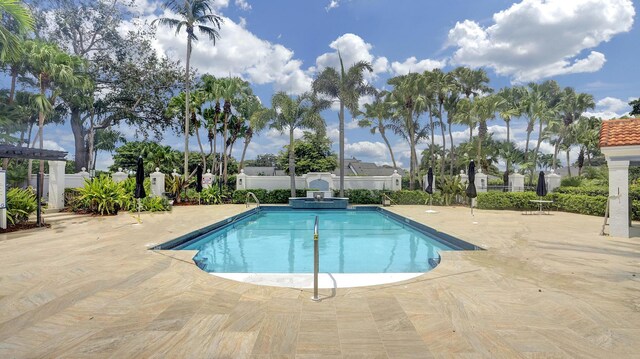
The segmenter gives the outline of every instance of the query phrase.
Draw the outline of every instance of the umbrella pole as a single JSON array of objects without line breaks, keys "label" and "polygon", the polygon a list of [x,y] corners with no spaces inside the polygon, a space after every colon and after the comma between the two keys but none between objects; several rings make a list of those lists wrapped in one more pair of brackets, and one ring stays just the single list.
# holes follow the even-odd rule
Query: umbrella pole
[{"label": "umbrella pole", "polygon": [[138,207],[138,223],[141,223],[140,212],[141,214],[141,199],[139,198],[137,199]]}]

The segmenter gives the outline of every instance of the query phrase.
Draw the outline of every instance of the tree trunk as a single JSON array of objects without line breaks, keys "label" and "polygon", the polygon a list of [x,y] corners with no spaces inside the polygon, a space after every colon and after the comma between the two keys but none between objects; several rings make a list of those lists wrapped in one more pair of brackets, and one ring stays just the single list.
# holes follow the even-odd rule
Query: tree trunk
[{"label": "tree trunk", "polygon": [[531,171],[532,179],[537,166],[537,159],[539,151],[539,148],[541,144],[542,140],[543,128],[543,124],[542,120],[540,120],[539,127],[539,135],[537,143],[534,154],[534,165]]},{"label": "tree trunk", "polygon": [[[228,115],[226,112],[224,116],[223,135],[223,143],[222,148],[223,146],[222,155],[222,174],[224,183],[226,183],[227,179],[227,162],[228,164],[227,156],[227,152],[228,130]],[[227,101],[226,99],[225,102]]]},{"label": "tree trunk", "polygon": [[554,146],[553,163],[553,167],[554,171],[557,170],[557,157],[559,150],[559,146],[561,139],[561,137],[557,139],[555,144]]},{"label": "tree trunk", "polygon": [[197,140],[201,154],[201,157],[203,165],[203,171],[206,172],[207,166],[206,162],[206,158],[203,145],[202,144],[199,134],[199,126],[196,126],[195,130],[196,134]]},{"label": "tree trunk", "polygon": [[442,176],[444,175],[445,167],[446,142],[445,132],[444,127],[445,125],[443,120],[442,103],[440,103],[439,112],[440,116],[440,120],[441,134],[443,142],[442,147],[442,154],[443,156],[441,160],[441,170],[440,175]]},{"label": "tree trunk", "polygon": [[16,80],[17,82],[18,73],[16,70],[12,69],[11,74],[11,82],[8,103],[10,105],[12,104],[15,98]]},{"label": "tree trunk", "polygon": [[567,165],[568,177],[572,177],[571,171],[570,156],[570,147],[567,147],[566,153]]},{"label": "tree trunk", "polygon": [[[430,108],[429,112],[430,128],[431,136],[430,157],[431,162],[430,166],[435,166],[435,155],[434,151],[435,139],[434,133],[435,131],[432,112]],[[412,122],[412,126],[413,128],[413,124]]]},{"label": "tree trunk", "polygon": [[252,138],[252,134],[247,134],[249,135],[245,136],[245,140],[242,153],[240,162],[239,167],[239,169],[243,169],[244,162],[246,151],[250,142]]},{"label": "tree trunk", "polygon": [[[43,130],[45,117],[44,112],[40,111],[38,115],[38,127],[39,145],[39,149],[42,150],[44,146],[43,134]],[[38,176],[41,176],[44,172],[44,161],[39,159],[39,172]],[[43,98],[45,97],[45,90],[42,84],[42,78],[40,78],[40,93]],[[40,183],[39,190],[42,195],[43,192],[43,182],[41,179]],[[40,199],[37,200],[40,201]]]},{"label": "tree trunk", "polygon": [[471,143],[473,139],[473,130],[474,124],[472,123],[469,124],[470,133],[469,142]]},{"label": "tree trunk", "polygon": [[[510,120],[506,120],[507,138],[507,144],[510,145]],[[511,156],[508,156],[506,160],[506,171],[508,175],[510,172],[510,162]],[[504,185],[507,186],[506,182]]]},{"label": "tree trunk", "polygon": [[345,173],[344,166],[345,161],[344,154],[345,156],[344,149],[345,144],[344,141],[344,105],[341,99],[340,101],[339,124],[339,149],[340,167],[339,190],[339,195],[342,199],[344,196],[344,171]]},{"label": "tree trunk", "polygon": [[72,108],[70,116],[70,123],[72,131],[74,137],[75,157],[75,171],[80,172],[82,167],[89,169],[88,160],[86,156],[88,149],[86,143],[86,132],[83,125],[80,109],[76,108]]},{"label": "tree trunk", "polygon": [[481,158],[482,148],[482,144],[483,136],[481,136],[481,132],[480,130],[481,124],[480,122],[479,127],[478,143],[477,148],[477,166],[483,167],[482,166]]},{"label": "tree trunk", "polygon": [[[191,37],[188,35],[186,60],[185,89],[185,135],[184,158],[184,174],[185,178],[189,175],[188,170],[189,146],[189,125],[190,119],[189,112],[190,114],[189,108],[190,92],[189,94],[190,86],[190,57],[192,44],[191,43]],[[194,29],[190,29],[191,33]],[[189,32],[189,29],[186,30]]]},{"label": "tree trunk", "polygon": [[415,170],[416,172],[415,164],[415,146],[416,146],[415,142],[415,138],[413,122],[410,114],[406,120],[407,125],[410,145],[410,161],[409,184],[409,189],[413,191],[415,184]]},{"label": "tree trunk", "polygon": [[[84,166],[88,170],[95,169],[95,163],[97,156],[97,152],[95,149],[95,134],[94,121],[93,116],[91,116],[88,140],[89,143],[88,146],[89,151],[88,156],[89,161],[88,166]],[[77,170],[76,168],[76,172],[80,172]]]},{"label": "tree trunk", "polygon": [[[452,135],[451,122],[448,117],[448,131],[450,139],[451,150],[450,151],[450,175],[453,176],[454,172],[454,159],[455,155],[454,152],[455,148]],[[449,114],[448,112],[448,116],[449,118]]]},{"label": "tree trunk", "polygon": [[[290,181],[291,197],[296,197],[295,178],[295,155],[294,150],[295,152],[294,143],[294,128],[290,127],[290,131],[289,160],[289,167]],[[342,175],[342,170],[341,173]]]},{"label": "tree trunk", "polygon": [[218,172],[217,169],[217,123],[218,117],[216,113],[214,116],[213,143],[213,148],[212,169],[212,173],[216,176]]},{"label": "tree trunk", "polygon": [[528,152],[530,136],[532,131],[532,130],[530,123],[527,128],[527,133],[525,146],[524,157],[525,162],[528,162]]},{"label": "tree trunk", "polygon": [[398,170],[397,169],[397,167],[395,159],[392,148],[386,136],[384,127],[383,126],[379,126],[379,131],[383,139],[389,150],[393,165],[394,169]]}]

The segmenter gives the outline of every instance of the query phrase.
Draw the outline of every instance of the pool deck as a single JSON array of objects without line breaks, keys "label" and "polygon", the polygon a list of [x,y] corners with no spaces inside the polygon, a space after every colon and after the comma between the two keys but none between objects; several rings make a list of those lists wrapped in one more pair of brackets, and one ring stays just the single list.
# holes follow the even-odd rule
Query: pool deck
[{"label": "pool deck", "polygon": [[544,357],[619,358],[639,357],[640,349],[640,238],[624,239],[598,236],[602,218],[554,212],[550,215],[523,215],[519,212],[479,211],[472,218],[468,209],[434,207],[439,213],[425,214],[426,206],[393,206],[390,210],[487,249],[486,251],[444,253],[440,266],[424,275],[404,282],[370,287],[320,290],[324,300],[318,303],[310,301],[311,290],[261,286],[237,282],[207,274],[192,264],[190,251],[151,251],[146,248],[173,238],[245,210],[244,205],[178,207],[168,214],[143,214],[140,226],[127,212],[114,217],[64,216],[52,221],[52,229],[0,235],[0,358],[68,357],[159,358],[426,358],[430,357],[449,358],[540,358]]}]

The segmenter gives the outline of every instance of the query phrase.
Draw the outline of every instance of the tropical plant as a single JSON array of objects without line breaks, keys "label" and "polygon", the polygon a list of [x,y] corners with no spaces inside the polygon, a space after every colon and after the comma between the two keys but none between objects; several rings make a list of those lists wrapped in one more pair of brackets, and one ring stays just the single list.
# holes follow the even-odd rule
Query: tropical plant
[{"label": "tropical plant", "polygon": [[190,112],[189,108],[190,92],[190,60],[192,49],[192,43],[199,40],[195,32],[197,30],[208,37],[212,41],[214,46],[216,41],[220,36],[218,30],[220,30],[223,18],[213,13],[213,6],[209,0],[169,0],[164,6],[180,17],[178,18],[160,18],[153,21],[153,23],[157,23],[176,30],[177,36],[184,27],[187,34],[186,68],[185,75],[185,113],[184,120],[185,125],[184,176],[189,176],[188,162],[189,152],[188,146],[189,138],[189,130]]},{"label": "tropical plant", "polygon": [[[511,147],[510,126],[511,120],[521,116],[521,109],[519,105],[524,89],[521,87],[513,87],[509,88],[505,87],[496,94],[496,105],[499,116],[504,120],[507,132],[506,135],[507,148]],[[509,154],[505,153],[506,155],[503,157],[506,161],[506,174],[510,173],[512,158]]]},{"label": "tropical plant", "polygon": [[203,203],[213,205],[222,204],[226,196],[221,192],[217,186],[212,186],[207,188],[203,188],[202,192],[200,194],[201,199]]},{"label": "tropical plant", "polygon": [[[439,126],[441,130],[443,151],[446,152],[446,146],[445,129],[444,112],[446,110],[450,111],[451,107],[444,105],[453,98],[457,98],[457,95],[460,90],[460,85],[452,72],[446,73],[438,69],[434,69],[428,77],[428,79],[435,95],[435,99],[438,107],[436,114],[439,120]],[[449,125],[448,129],[451,142],[451,161],[453,157],[453,143],[451,129]],[[445,161],[442,161],[440,174],[444,174],[445,166]]]},{"label": "tropical plant", "polygon": [[319,106],[317,105],[318,101],[313,94],[305,93],[294,98],[292,98],[284,92],[278,92],[272,96],[272,108],[270,112],[270,127],[278,131],[282,134],[288,131],[289,137],[289,168],[291,196],[295,197],[296,192],[295,187],[295,150],[294,133],[295,129],[309,129],[325,134],[325,122],[318,112]]},{"label": "tropical plant", "polygon": [[[337,161],[335,153],[331,151],[331,142],[324,133],[320,132],[311,133],[305,130],[303,138],[294,140],[295,162],[295,167],[296,175],[302,175],[311,172],[329,172],[334,170],[337,166]],[[278,167],[286,168],[290,155],[289,150],[289,146],[286,146],[279,154],[277,158]]]},{"label": "tropical plant", "polygon": [[248,95],[240,98],[235,106],[237,110],[239,119],[243,124],[241,133],[239,135],[244,138],[244,144],[240,161],[239,168],[243,169],[247,149],[254,135],[263,130],[267,125],[269,118],[269,111],[261,103],[258,97],[254,95]]},{"label": "tropical plant", "polygon": [[437,187],[440,191],[444,201],[444,204],[448,206],[449,205],[454,202],[455,199],[459,197],[466,200],[466,195],[464,183],[461,182],[460,176],[440,176],[437,183]]},{"label": "tropical plant", "polygon": [[165,186],[168,190],[170,197],[174,199],[175,203],[181,203],[185,189],[188,188],[192,181],[192,179],[187,176],[183,176],[177,175],[178,176],[171,175],[166,177],[165,182]]},{"label": "tropical plant", "polygon": [[375,88],[367,84],[364,78],[364,71],[373,72],[371,64],[365,61],[360,61],[354,64],[346,70],[340,52],[338,52],[340,64],[339,72],[335,69],[331,67],[325,68],[312,83],[312,86],[314,94],[321,94],[327,97],[332,101],[337,101],[339,104],[339,162],[340,172],[339,181],[340,197],[344,197],[344,121],[345,107],[351,114],[352,118],[356,118],[359,113],[359,99],[365,95],[375,95]]},{"label": "tropical plant", "polygon": [[6,192],[6,214],[8,222],[12,225],[15,225],[27,221],[30,215],[36,211],[37,207],[37,200],[34,192],[31,188],[25,189],[17,188],[13,188]]},{"label": "tropical plant", "polygon": [[103,215],[109,215],[116,214],[122,208],[124,203],[127,199],[127,195],[123,186],[115,182],[110,176],[104,175],[91,179],[85,180],[85,186],[78,189],[80,196],[78,200],[83,202],[91,211]]}]

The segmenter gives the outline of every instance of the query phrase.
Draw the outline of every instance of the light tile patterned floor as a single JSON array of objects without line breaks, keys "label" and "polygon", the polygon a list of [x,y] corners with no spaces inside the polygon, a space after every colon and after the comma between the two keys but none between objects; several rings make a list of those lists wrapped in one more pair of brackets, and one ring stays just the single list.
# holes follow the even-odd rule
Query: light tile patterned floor
[{"label": "light tile patterned floor", "polygon": [[438,208],[439,214],[425,214],[423,206],[399,206],[390,209],[488,249],[483,252],[447,252],[436,269],[414,280],[382,286],[321,291],[325,298],[321,303],[310,302],[310,290],[255,286],[223,279],[201,272],[190,260],[192,252],[148,251],[146,245],[162,242],[244,210],[244,205],[179,207],[169,214],[143,214],[141,226],[127,213],[112,217],[69,216],[54,223],[51,229],[0,236],[0,358],[68,357],[159,358],[458,358],[556,358],[571,357],[615,358],[640,357],[640,238],[626,239],[598,237],[601,218],[559,213],[548,216],[523,216],[519,212],[477,211],[473,218],[465,208]]}]

